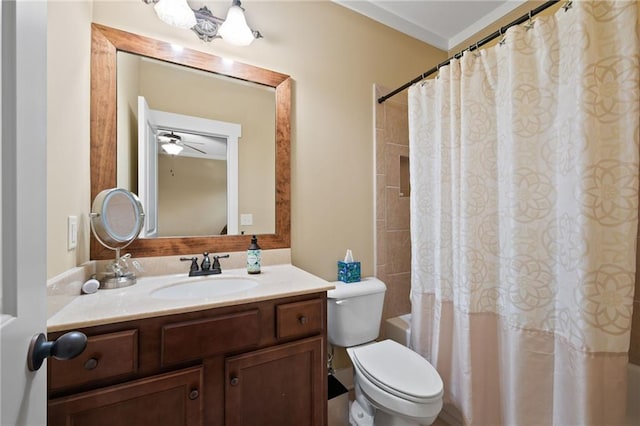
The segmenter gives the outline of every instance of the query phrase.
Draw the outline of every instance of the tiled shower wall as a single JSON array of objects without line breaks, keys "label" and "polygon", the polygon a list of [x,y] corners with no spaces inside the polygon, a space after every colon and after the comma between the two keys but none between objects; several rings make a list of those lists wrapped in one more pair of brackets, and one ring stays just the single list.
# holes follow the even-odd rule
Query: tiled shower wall
[{"label": "tiled shower wall", "polygon": [[[375,134],[376,199],[376,276],[387,284],[383,314],[383,320],[410,312],[411,255],[409,198],[408,194],[401,194],[400,186],[401,166],[401,157],[407,158],[409,153],[407,99],[406,91],[380,104],[376,103],[375,116],[376,130]],[[390,91],[376,85],[375,90],[376,99]]]}]

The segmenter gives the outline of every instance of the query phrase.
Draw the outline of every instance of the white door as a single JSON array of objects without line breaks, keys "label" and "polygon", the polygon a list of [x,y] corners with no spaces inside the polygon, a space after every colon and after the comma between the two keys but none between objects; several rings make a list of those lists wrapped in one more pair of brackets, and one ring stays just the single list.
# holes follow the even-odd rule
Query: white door
[{"label": "white door", "polygon": [[138,96],[138,195],[145,211],[145,223],[140,237],[154,238],[158,235],[157,223],[158,219],[158,199],[157,195],[158,165],[158,161],[157,157],[158,153],[157,132],[158,126],[153,113],[150,109],[144,97]]},{"label": "white door", "polygon": [[18,0],[0,2],[1,82],[1,183],[2,213],[0,258],[2,302],[0,329],[0,425],[46,425],[46,362],[39,371],[32,372],[27,369],[27,353],[32,335],[46,332],[46,69],[46,37],[47,11],[46,2]]}]

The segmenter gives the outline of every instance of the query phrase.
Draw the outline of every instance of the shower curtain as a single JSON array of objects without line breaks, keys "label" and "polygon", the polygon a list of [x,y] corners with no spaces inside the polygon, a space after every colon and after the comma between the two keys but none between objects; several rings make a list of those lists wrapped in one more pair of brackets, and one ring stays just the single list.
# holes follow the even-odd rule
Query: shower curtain
[{"label": "shower curtain", "polygon": [[491,48],[467,53],[439,71],[439,76],[409,89],[412,263],[412,347],[436,367],[445,383],[445,402],[455,405],[468,425],[588,425],[621,424],[624,420],[627,363],[634,287],[638,214],[639,50],[636,2],[574,1],[571,7],[508,30],[502,41]]}]

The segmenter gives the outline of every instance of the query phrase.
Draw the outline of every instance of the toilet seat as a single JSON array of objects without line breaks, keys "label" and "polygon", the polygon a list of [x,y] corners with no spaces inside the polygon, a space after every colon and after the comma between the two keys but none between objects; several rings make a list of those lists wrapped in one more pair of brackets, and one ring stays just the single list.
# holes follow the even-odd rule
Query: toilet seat
[{"label": "toilet seat", "polygon": [[353,361],[362,375],[366,377],[371,383],[392,395],[415,403],[426,404],[442,398],[443,390],[443,382],[434,367],[424,358],[403,345],[391,340],[380,342],[349,349]]}]

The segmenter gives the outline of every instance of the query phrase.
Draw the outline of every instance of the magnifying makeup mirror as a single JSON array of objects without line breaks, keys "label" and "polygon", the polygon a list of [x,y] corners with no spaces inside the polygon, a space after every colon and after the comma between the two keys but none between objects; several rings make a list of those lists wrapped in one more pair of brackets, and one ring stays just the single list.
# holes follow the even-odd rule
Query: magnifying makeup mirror
[{"label": "magnifying makeup mirror", "polygon": [[97,240],[106,247],[116,251],[115,260],[108,264],[105,271],[98,274],[97,278],[100,282],[100,288],[108,289],[126,287],[136,283],[136,278],[134,273],[130,271],[127,262],[130,255],[120,256],[120,251],[137,238],[144,224],[144,213],[141,203],[136,195],[124,189],[118,188],[102,190],[95,198],[90,215],[91,229]]}]

